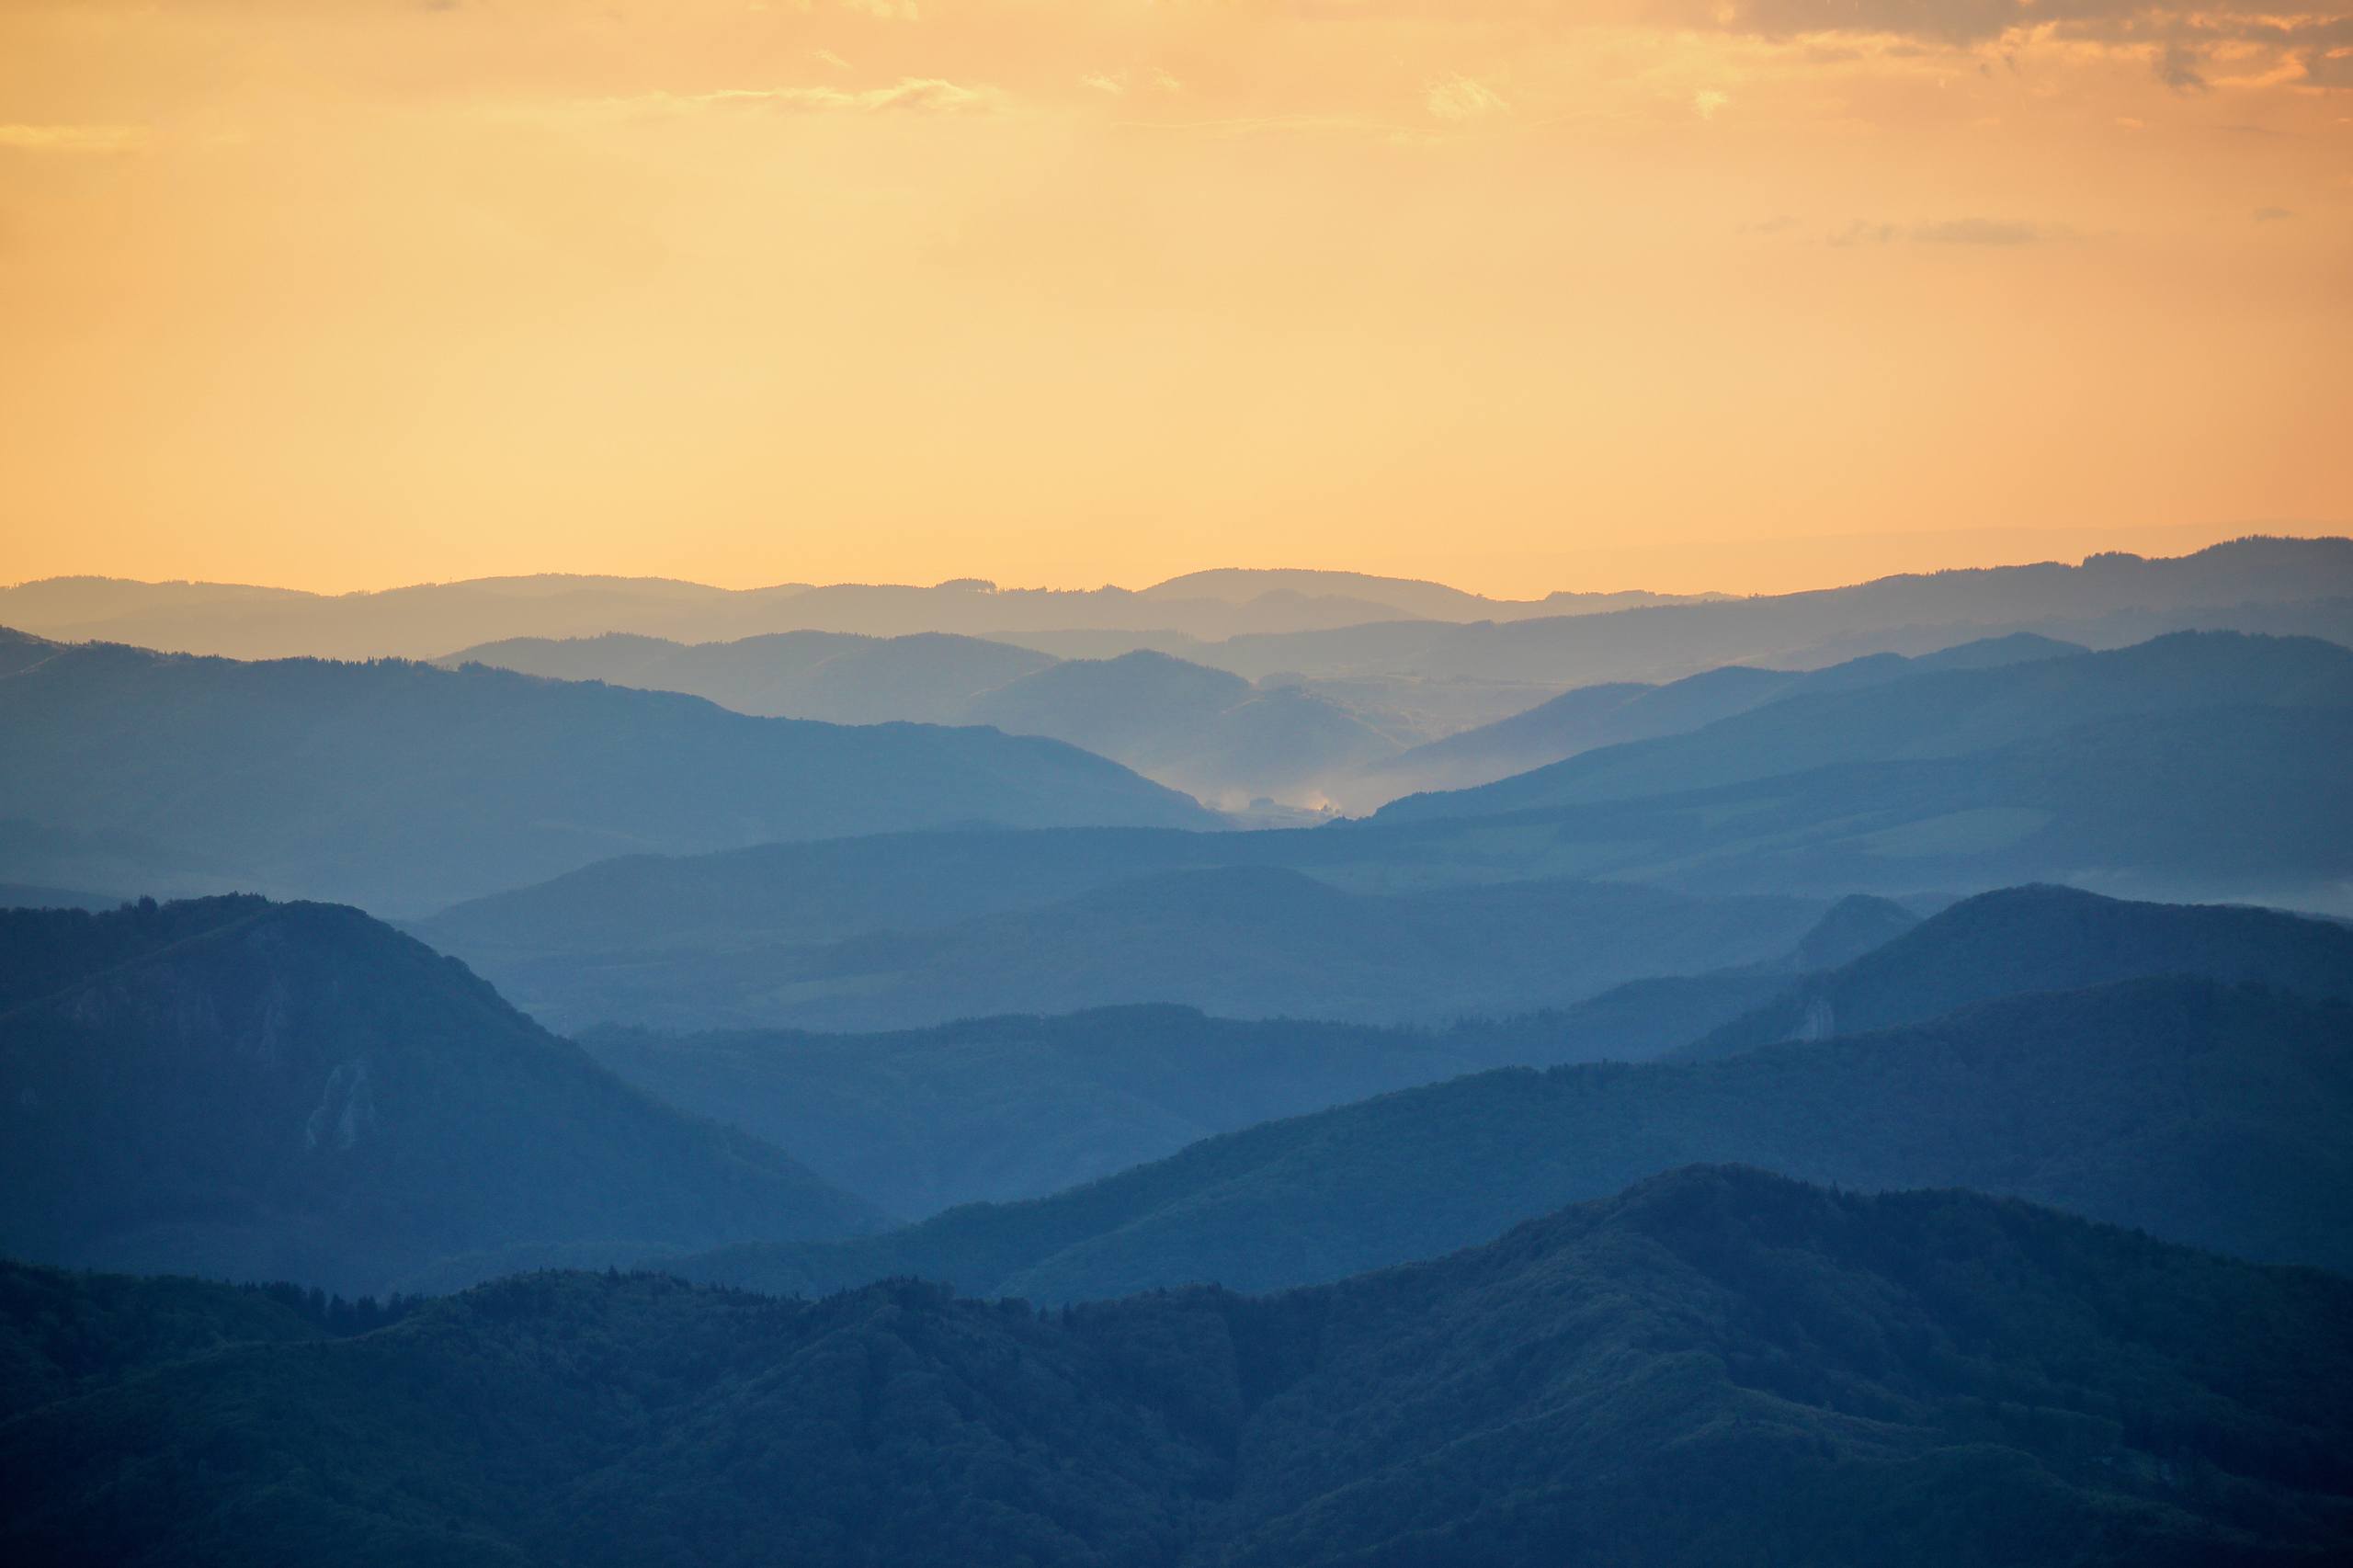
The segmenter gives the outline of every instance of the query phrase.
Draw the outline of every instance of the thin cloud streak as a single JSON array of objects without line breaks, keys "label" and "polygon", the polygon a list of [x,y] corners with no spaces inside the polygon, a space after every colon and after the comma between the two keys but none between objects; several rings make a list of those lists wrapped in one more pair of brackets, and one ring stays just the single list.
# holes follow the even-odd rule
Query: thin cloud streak
[{"label": "thin cloud streak", "polygon": [[136,150],[147,144],[149,134],[144,126],[112,124],[39,124],[0,123],[0,148],[34,153],[119,153]]}]

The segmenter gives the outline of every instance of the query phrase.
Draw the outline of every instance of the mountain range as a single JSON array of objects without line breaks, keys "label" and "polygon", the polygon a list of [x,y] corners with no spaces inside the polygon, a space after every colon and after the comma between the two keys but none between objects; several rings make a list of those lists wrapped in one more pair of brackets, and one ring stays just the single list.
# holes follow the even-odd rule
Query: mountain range
[{"label": "mountain range", "polygon": [[2210,633],[2005,665],[1919,672],[1854,688],[1796,694],[1673,736],[1608,746],[1482,790],[1407,798],[1367,821],[1254,833],[1067,830],[877,837],[663,859],[629,858],[440,913],[415,928],[565,1028],[603,1021],[663,1027],[902,1028],[974,1015],[1172,1000],[1230,1015],[1427,1021],[1567,1004],[1627,980],[1758,961],[1765,951],[1688,951],[1605,970],[1559,962],[1563,942],[1586,943],[1566,890],[1598,882],[1706,896],[1808,897],[1810,915],[1858,890],[1936,906],[1958,892],[2056,881],[2122,894],[2343,909],[2353,862],[2353,653],[2330,642]]},{"label": "mountain range", "polygon": [[1228,810],[1266,800],[1299,806],[1372,808],[1412,790],[1480,784],[1602,745],[1683,732],[1793,694],[1853,689],[1936,669],[1986,667],[2086,651],[2029,633],[1968,643],[1914,659],[1884,653],[1807,672],[1727,667],[1659,687],[1622,683],[1574,690],[1504,719],[1466,728],[1464,720],[1499,694],[1495,682],[1414,683],[1403,689],[1276,678],[1261,683],[1153,651],[1069,660],[977,639],[928,633],[881,640],[829,633],[790,633],[725,643],[681,644],[616,634],[576,640],[516,639],[466,650],[438,662],[449,668],[477,664],[544,676],[686,692],[753,714],[858,723],[897,722],[978,724],[1066,741]]},{"label": "mountain range", "polygon": [[2257,1268],[1981,1195],[1838,1195],[1751,1171],[1691,1168],[1536,1221],[1472,1252],[1259,1301],[1208,1290],[1154,1295],[1051,1315],[901,1281],[811,1303],[691,1289],[654,1276],[530,1275],[484,1286],[358,1335],[310,1328],[266,1294],[216,1288],[136,1296],[119,1283],[0,1272],[0,1338],[28,1404],[0,1426],[0,1540],[18,1563],[296,1562],[487,1563],[1351,1565],[1789,1562],[1825,1564],[2276,1564],[2329,1560],[2353,1540],[2353,1427],[2339,1394],[2353,1371],[2353,1284],[2314,1272]]},{"label": "mountain range", "polygon": [[[682,1034],[603,1026],[579,1034],[580,1044],[604,1066],[658,1098],[788,1147],[831,1180],[910,1219],[965,1202],[1036,1198],[1166,1155],[1202,1137],[1501,1065],[1652,1058],[1783,995],[1800,964],[1824,965],[1886,938],[1887,926],[1855,916],[1851,901],[1836,908],[1784,956],[1703,974],[1632,981],[1561,1008],[1417,1028],[1310,1020],[1217,1018],[1185,1006],[1129,1006],[1053,1016],[997,1016],[883,1034],[734,1029]],[[1877,921],[1913,917],[1892,905]]]},{"label": "mountain range", "polygon": [[2353,639],[2353,540],[2252,538],[2167,560],[2109,553],[2070,567],[2057,562],[1902,576],[1803,593],[1756,597],[1562,594],[1529,601],[1486,600],[1438,585],[1345,573],[1219,571],[1191,574],[1142,592],[1002,589],[975,578],[926,586],[788,585],[737,592],[662,580],[552,576],[501,578],[332,597],[240,585],[65,578],[0,588],[0,622],[64,641],[97,640],[239,657],[431,658],[498,639],[629,633],[702,643],[797,630],[888,637],[938,631],[1036,644],[1053,653],[1100,658],[1147,647],[1257,680],[1271,676],[1499,680],[1562,689],[1602,681],[1665,681],[1733,663],[1809,668],[1875,652],[1918,653],[1986,636],[2026,631],[2105,648],[2178,630],[2238,630]]},{"label": "mountain range", "polygon": [[1745,599],[1571,594],[1510,603],[1361,573],[1210,571],[1137,592],[509,578],[344,597],[68,578],[1,593],[0,750],[0,1561],[38,1564],[979,1564],[985,1568],[1698,1568],[1703,1564],[2290,1568],[2353,1555],[2353,540],[2249,539],[2170,562],[2120,555]]},{"label": "mountain range", "polygon": [[1048,740],[917,725],[848,726],[745,717],[691,697],[406,664],[256,663],[158,654],[119,646],[42,644],[7,633],[25,660],[0,679],[0,799],[17,829],[0,832],[0,874],[14,881],[156,892],[234,888],[352,902],[384,914],[420,913],[634,850],[681,852],[924,826],[1123,824],[1214,828],[1222,823],[1191,801],[1095,756]]},{"label": "mountain range", "polygon": [[1375,814],[1374,826],[1419,824],[1442,836],[1511,836],[1544,847],[1540,863],[1557,874],[1650,878],[1690,888],[1903,892],[2056,879],[2177,897],[2218,892],[2266,902],[2328,901],[2352,866],[2353,824],[2340,780],[2353,766],[2353,651],[2320,640],[2205,633],[2171,635],[2124,649],[1983,669],[1932,672],[1855,691],[1794,696],[1678,735],[1603,748],[1480,789],[1404,798]]}]

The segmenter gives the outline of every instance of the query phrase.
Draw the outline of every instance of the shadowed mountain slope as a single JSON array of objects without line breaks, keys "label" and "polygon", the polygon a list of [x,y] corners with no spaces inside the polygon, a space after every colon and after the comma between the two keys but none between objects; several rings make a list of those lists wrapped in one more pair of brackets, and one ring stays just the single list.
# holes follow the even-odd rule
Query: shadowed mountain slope
[{"label": "shadowed mountain slope", "polygon": [[1796,694],[1677,736],[1598,750],[1489,786],[1402,801],[1380,812],[1380,820],[1455,818],[1633,799],[1802,774],[1844,765],[1934,760],[1982,754],[2139,716],[2175,718],[2219,710],[2336,710],[2353,708],[2353,650],[2312,639],[2183,633],[2109,653],[2038,660],[1995,667],[1931,672],[1849,690]]},{"label": "shadowed mountain slope", "polygon": [[2133,903],[2061,887],[2033,886],[1997,891],[1964,901],[1844,965],[1809,977],[1773,1002],[1697,1040],[1678,1056],[1722,1056],[1781,1040],[1859,1033],[1923,1021],[1972,1003],[2016,993],[2070,990],[2142,977],[2195,975],[2229,983],[2259,983],[2318,997],[2353,1001],[2353,928],[2263,909]]},{"label": "shadowed mountain slope", "polygon": [[1815,670],[1784,671],[1727,665],[1661,686],[1619,683],[1579,687],[1522,713],[1413,748],[1364,771],[1359,785],[1375,804],[1408,793],[1472,788],[1536,769],[1597,748],[1684,733],[1791,697],[1858,689],[1937,670],[1985,668],[2086,653],[2079,645],[2026,633],[1969,642],[1913,659],[1883,653]]},{"label": "shadowed mountain slope", "polygon": [[1563,1007],[1417,1030],[1313,1021],[1222,1019],[1179,1006],[1122,1006],[1055,1017],[1004,1016],[881,1035],[744,1030],[679,1035],[612,1028],[586,1030],[579,1040],[601,1063],[665,1101],[732,1124],[798,1155],[828,1178],[911,1219],[961,1203],[1036,1198],[1169,1154],[1202,1137],[1491,1067],[1655,1058],[1780,995],[1794,971],[1838,963],[1916,922],[1883,900],[1843,900],[1786,955],[1741,968],[1633,981]]},{"label": "shadowed mountain slope", "polygon": [[2338,784],[2353,765],[2353,651],[2310,640],[2203,635],[2174,636],[2126,650],[1981,671],[1923,675],[1860,692],[1787,699],[1679,736],[1607,748],[1479,790],[1410,798],[1383,810],[1373,821],[1467,842],[1509,839],[1560,874],[1642,878],[1695,889],[1910,892],[2059,880],[2134,895],[2338,906],[2353,866],[2353,799]]},{"label": "shadowed mountain slope", "polygon": [[1433,1033],[1326,1022],[1216,1019],[1182,1006],[1125,1006],[1053,1017],[997,1017],[881,1035],[745,1031],[672,1036],[610,1028],[585,1032],[579,1042],[600,1064],[661,1099],[789,1147],[826,1177],[912,1219],[964,1202],[1036,1198],[1171,1153],[1199,1138],[1414,1085],[1435,1082],[1545,1049],[1553,1038],[1546,1018]]},{"label": "shadowed mountain slope", "polygon": [[912,1219],[962,1203],[1037,1198],[1173,1153],[1200,1138],[1497,1066],[1651,1057],[1692,1040],[1778,993],[1787,976],[1768,970],[1633,982],[1565,1008],[1425,1030],[1293,1019],[1237,1020],[1176,1006],[1124,1006],[1052,1017],[997,1017],[884,1034],[743,1030],[676,1035],[607,1027],[582,1033],[579,1043],[604,1066],[663,1101],[735,1126],[794,1153],[828,1179]]},{"label": "shadowed mountain slope", "polygon": [[1167,1159],[1035,1202],[960,1209],[901,1230],[838,1244],[731,1249],[682,1264],[699,1278],[769,1289],[824,1290],[904,1273],[948,1279],[966,1290],[1063,1301],[1199,1280],[1259,1290],[1313,1282],[1478,1242],[1521,1220],[1690,1161],[1739,1160],[1812,1180],[1870,1188],[1952,1185],[2015,1195],[2242,1256],[2353,1269],[2353,1154],[2342,1134],[2353,1114],[2353,1012],[2346,1005],[2190,980],[2163,980],[1994,1002],[1904,1030],[1777,1047],[1712,1062],[1589,1065],[1481,1074],[1207,1141]]},{"label": "shadowed mountain slope", "polygon": [[2309,1272],[2257,1269],[2020,1205],[1961,1194],[1836,1195],[1745,1170],[1688,1169],[1529,1224],[1477,1251],[1259,1301],[1204,1290],[1095,1306],[1056,1319],[904,1282],[810,1303],[693,1290],[654,1277],[538,1275],[488,1285],[364,1336],[226,1348],[98,1386],[0,1426],[1,1539],[19,1563],[313,1561],[324,1541],[349,1563],[803,1564],[1455,1565],[1734,1562],[1758,1550],[1828,1568],[2266,1564],[2325,1561],[2353,1541],[2352,1427],[2336,1392],[2353,1373],[2353,1284]]},{"label": "shadowed mountain slope", "polygon": [[226,898],[89,915],[74,911],[0,911],[0,1252],[80,1266],[301,1280],[346,1291],[383,1290],[427,1265],[478,1278],[530,1256],[595,1260],[736,1239],[843,1234],[872,1226],[880,1214],[756,1140],[654,1104],[513,1010],[460,965],[350,909]]}]

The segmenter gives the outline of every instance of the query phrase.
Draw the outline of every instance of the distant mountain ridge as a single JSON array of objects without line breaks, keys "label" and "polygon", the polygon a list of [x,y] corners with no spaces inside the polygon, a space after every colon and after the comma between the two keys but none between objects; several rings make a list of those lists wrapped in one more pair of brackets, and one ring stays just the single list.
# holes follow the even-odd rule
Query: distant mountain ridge
[{"label": "distant mountain ridge", "polygon": [[1728,970],[1634,980],[1569,1006],[1415,1029],[1287,1017],[1235,1020],[1171,1005],[1124,1006],[1050,1017],[1003,1016],[885,1033],[743,1030],[677,1034],[607,1027],[579,1032],[579,1042],[604,1065],[663,1100],[733,1125],[794,1153],[829,1179],[912,1220],[962,1203],[1031,1199],[1167,1155],[1205,1136],[1494,1067],[1654,1058],[1781,995],[1797,971],[1835,967],[1916,922],[1901,907],[1859,897],[1840,902],[1785,952]]},{"label": "distant mountain ridge", "polygon": [[1107,824],[1219,828],[1222,821],[1188,799],[1087,753],[1049,740],[912,725],[851,726],[749,718],[685,696],[404,664],[240,663],[90,644],[63,649],[0,680],[0,802],[42,831],[19,846],[0,833],[0,875],[17,881],[177,892],[240,887],[356,902],[381,914],[418,913],[635,850],[689,851],[923,826]]},{"label": "distant mountain ridge", "polygon": [[[847,1026],[868,994],[848,983],[954,961],[975,978],[928,1005],[972,1012],[1054,1010],[1051,1000],[1010,990],[1051,927],[1070,933],[1065,951],[1108,951],[1117,926],[1090,916],[1079,902],[1146,879],[1217,870],[1294,871],[1356,896],[1506,900],[1499,883],[1613,881],[1688,893],[1948,899],[1993,887],[2062,881],[2123,896],[2343,909],[2353,853],[2353,651],[2312,640],[2185,633],[2136,647],[1989,669],[1928,672],[1870,688],[1790,698],[1680,735],[1603,748],[1485,790],[1409,798],[1371,819],[1318,828],[1210,835],[1134,829],[914,835],[746,850],[688,859],[624,858],[435,915],[419,931],[492,972],[528,1006],[566,1008],[573,1023],[624,1018],[663,1027]],[[781,1015],[613,1007],[626,994],[712,1001],[786,978],[828,987],[792,993]],[[1323,1017],[1379,1017],[1339,984],[1287,987],[1282,1006]],[[1152,994],[1060,994],[1067,1006],[1175,999],[1231,1012],[1227,998],[1206,992]],[[1432,991],[1479,1013],[1569,1000]],[[748,956],[826,944],[837,954],[814,970]],[[921,1021],[869,1008],[877,1028]],[[1142,950],[1165,968],[1166,938]],[[983,937],[1014,944],[1000,961]],[[1350,973],[1345,950],[1325,981]]]},{"label": "distant mountain ridge", "polygon": [[1192,1008],[1163,1005],[1106,1008],[1055,1017],[996,1017],[892,1033],[720,1032],[673,1036],[617,1028],[585,1030],[578,1040],[600,1064],[665,1102],[732,1124],[794,1152],[830,1180],[911,1220],[966,1202],[1036,1198],[1172,1153],[1202,1137],[1542,1053],[1557,1038],[1549,1017],[1437,1032],[1295,1019],[1240,1020],[1210,1017]]},{"label": "distant mountain ridge", "polygon": [[1358,692],[1334,683],[1250,682],[1230,673],[1154,651],[1062,661],[1025,648],[939,633],[876,640],[827,633],[789,633],[727,643],[677,644],[620,633],[571,641],[517,639],[462,651],[436,662],[452,669],[472,662],[540,676],[689,693],[751,714],[859,723],[899,721],[983,724],[1074,744],[1228,810],[1263,797],[1298,805],[1376,806],[1410,790],[1482,783],[1612,743],[1685,732],[1790,695],[1859,688],[1938,669],[1978,668],[2086,651],[2078,646],[2020,633],[1911,658],[1883,653],[1811,672],[1721,668],[1660,688],[1628,684],[1575,689],[1523,713],[1400,751],[1429,716],[1399,709],[1398,701],[1444,702],[1428,684],[1408,694]]},{"label": "distant mountain ridge", "polygon": [[2250,538],[2168,560],[2114,553],[2092,556],[2077,566],[2047,563],[1895,576],[1850,586],[1694,605],[1640,608],[1599,616],[1540,618],[1489,625],[1404,621],[1283,633],[1238,635],[1186,655],[1256,679],[1278,672],[1328,677],[1411,674],[1425,679],[1515,679],[1569,687],[1607,682],[1671,680],[1727,665],[1807,667],[1877,652],[1927,653],[1958,642],[2025,632],[2103,647],[2124,646],[2175,631],[2229,631],[2313,636],[2353,644],[2353,539]]},{"label": "distant mountain ridge", "polygon": [[1781,700],[1755,705],[1679,734],[1597,750],[1488,786],[1398,801],[1378,815],[1386,820],[1484,815],[1746,782],[1844,764],[1930,760],[1961,756],[2143,715],[2170,715],[2222,708],[2353,709],[2353,650],[2315,639],[2253,637],[2234,633],[2176,633],[2121,650],[1915,674],[1903,679],[1812,692],[1801,687]]},{"label": "distant mountain ridge", "polygon": [[1375,806],[1402,794],[1471,788],[1544,767],[1586,750],[1683,733],[1790,697],[1860,688],[1938,670],[1985,668],[2086,653],[2083,646],[2029,633],[2012,633],[1912,657],[1882,653],[1813,670],[1769,670],[1732,665],[1663,685],[1620,683],[1575,688],[1523,713],[1414,747],[1369,768],[1351,785]]},{"label": "distant mountain ridge", "polygon": [[1256,687],[1240,677],[1157,653],[1137,652],[1105,660],[1063,660],[1004,643],[936,633],[881,639],[802,631],[697,646],[615,634],[569,642],[519,639],[468,649],[436,662],[449,669],[476,664],[544,676],[689,693],[752,715],[865,724],[897,722],[992,726],[1008,733],[1051,737],[1109,758],[1213,804],[1239,809],[1258,797],[1300,801],[1322,782],[1395,752],[1397,742],[1338,704],[1297,687]]},{"label": "distant mountain ridge", "polygon": [[389,1290],[420,1268],[479,1278],[537,1258],[595,1262],[734,1239],[846,1234],[879,1223],[880,1212],[753,1139],[654,1104],[513,1010],[464,968],[350,909],[238,897],[115,911],[0,911],[0,1253],[64,1264],[251,1278],[287,1278],[351,1292]]},{"label": "distant mountain ridge", "polygon": [[2353,801],[2339,785],[2353,766],[2353,650],[2313,639],[2180,632],[2125,649],[1979,670],[1930,673],[1858,691],[1792,697],[1670,737],[1602,748],[1480,789],[1404,798],[1376,813],[1371,823],[1464,841],[1509,834],[1560,874],[1656,879],[1688,888],[1903,892],[2062,880],[2136,896],[2340,906],[2353,865]]},{"label": "distant mountain ridge", "polygon": [[[1743,1562],[1759,1549],[1827,1568],[1904,1562],[1926,1568],[2166,1568],[2327,1561],[2353,1540],[2346,1466],[2353,1284],[2310,1271],[2264,1270],[1974,1194],[1839,1195],[1746,1170],[1694,1167],[1536,1221],[1472,1252],[1261,1301],[1196,1290],[1046,1316],[904,1280],[813,1303],[694,1290],[652,1276],[531,1275],[433,1303],[377,1333],[331,1337],[256,1321],[255,1292],[124,1300],[119,1281],[41,1293],[0,1270],[0,1303],[32,1297],[118,1365],[0,1426],[0,1542],[18,1563],[302,1562],[325,1540],[347,1563],[832,1565],[1228,1568]],[[252,1324],[253,1342],[181,1357],[116,1353],[173,1307],[201,1324]],[[0,1317],[0,1345],[28,1336]]]},{"label": "distant mountain ridge", "polygon": [[2047,563],[1890,577],[1851,586],[1739,598],[1569,594],[1538,601],[1464,603],[1456,589],[1344,574],[1213,572],[1141,592],[1017,590],[966,579],[932,587],[791,585],[738,592],[654,580],[551,577],[492,579],[332,597],[265,588],[64,578],[0,589],[0,621],[61,639],[120,641],[168,650],[242,656],[430,657],[500,639],[627,632],[699,642],[791,631],[1064,639],[1053,651],[1101,656],[1152,647],[1241,675],[1504,680],[1562,688],[1616,680],[1666,681],[1724,665],[1821,665],[1870,652],[1923,653],[1976,638],[2021,631],[2110,647],[2187,628],[2319,634],[2353,642],[2353,540],[2252,538],[2161,561],[2111,552],[2074,566]]},{"label": "distant mountain ridge", "polygon": [[[748,930],[676,945],[650,929],[636,942],[600,951],[507,943],[489,922],[427,922],[417,928],[475,963],[521,1006],[564,1030],[607,1022],[671,1028],[906,1029],[999,1014],[1048,1014],[1147,1003],[1178,1003],[1233,1018],[1309,1017],[1373,1023],[1428,1023],[1565,1005],[1630,979],[1761,961],[1785,953],[1824,914],[1824,902],[1756,894],[1719,901],[1628,884],[1534,880],[1379,893],[1354,892],[1288,868],[1245,864],[1165,870],[1077,891],[1071,896],[910,930],[881,929],[813,944],[767,940]],[[488,940],[465,940],[460,932],[487,927]]]},{"label": "distant mountain ridge", "polygon": [[688,693],[754,716],[813,719],[840,724],[892,722],[958,723],[983,694],[1052,665],[1053,657],[998,642],[946,633],[924,633],[887,639],[833,632],[792,631],[723,642],[687,643],[619,631],[575,639],[513,638],[467,648],[433,662],[449,669],[472,663],[560,680],[600,680],[612,685]]},{"label": "distant mountain ridge", "polygon": [[1438,615],[1453,619],[1480,619],[1691,601],[1708,596],[1594,595],[1521,602],[1487,599],[1438,585],[1348,573],[1228,571],[1199,574],[1137,592],[1115,587],[1078,591],[1006,588],[974,578],[931,585],[790,584],[738,591],[664,579],[562,575],[492,578],[335,596],[225,584],[60,578],[0,587],[0,620],[64,641],[119,641],[170,651],[243,657],[434,658],[460,647],[512,637],[579,637],[620,632],[699,642],[800,631],[887,637],[925,631],[981,635],[1082,630],[1165,631],[1211,642],[1244,631],[1276,631]]}]

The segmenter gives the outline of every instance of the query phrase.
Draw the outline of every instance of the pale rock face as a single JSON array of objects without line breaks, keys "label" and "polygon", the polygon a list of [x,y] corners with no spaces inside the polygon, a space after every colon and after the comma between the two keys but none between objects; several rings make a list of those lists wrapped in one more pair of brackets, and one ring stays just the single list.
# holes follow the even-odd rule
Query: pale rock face
[{"label": "pale rock face", "polygon": [[1816,996],[1809,1006],[1794,1039],[1806,1042],[1832,1039],[1836,1033],[1835,1010],[1829,996]]},{"label": "pale rock face", "polygon": [[367,1066],[363,1061],[356,1060],[336,1065],[330,1075],[320,1104],[306,1120],[302,1137],[306,1153],[328,1146],[346,1151],[355,1148],[361,1137],[374,1128],[375,1113]]}]

